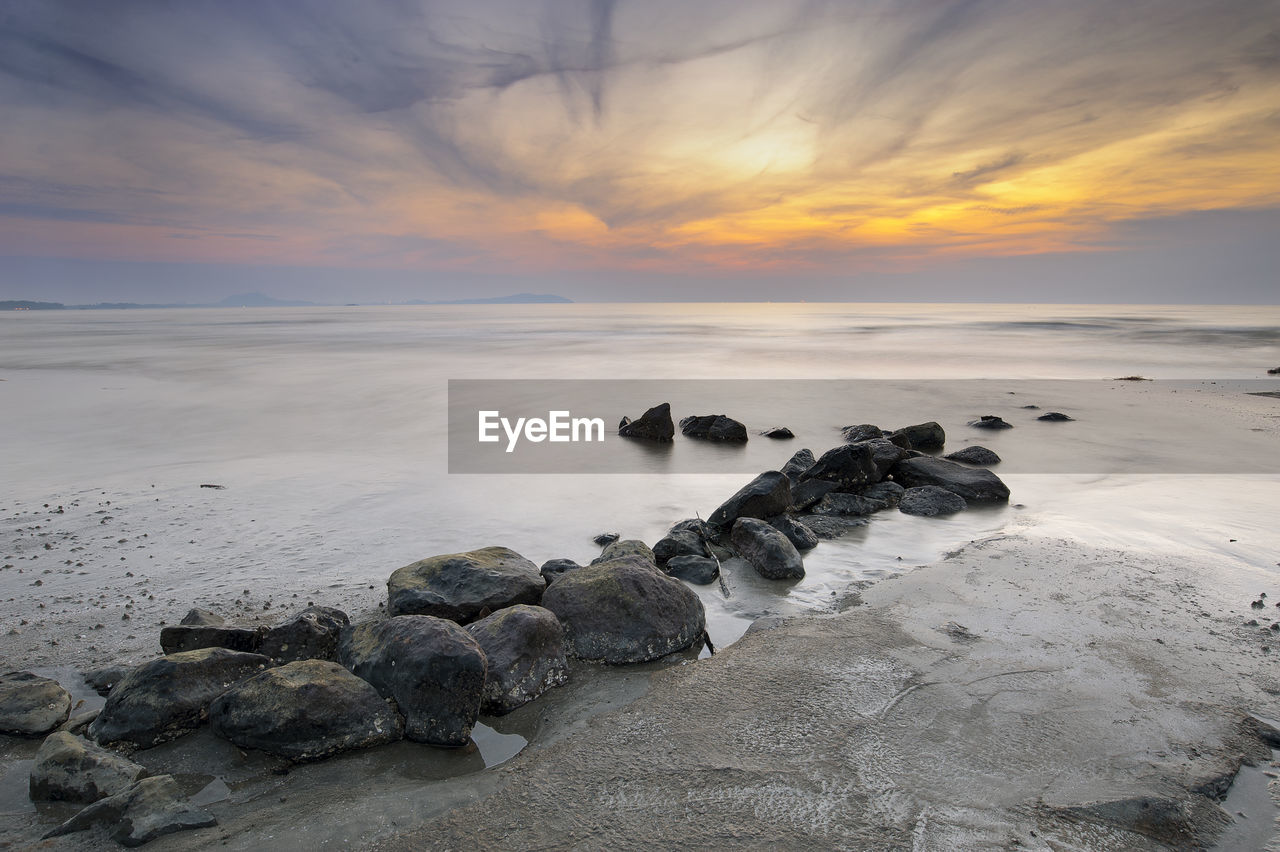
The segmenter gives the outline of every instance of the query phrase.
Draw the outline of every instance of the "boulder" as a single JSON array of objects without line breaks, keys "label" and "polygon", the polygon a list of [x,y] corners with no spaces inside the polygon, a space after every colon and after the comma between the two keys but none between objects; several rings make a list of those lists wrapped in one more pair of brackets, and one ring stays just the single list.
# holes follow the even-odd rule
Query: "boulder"
[{"label": "boulder", "polygon": [[791,490],[792,508],[796,511],[804,511],[816,504],[829,493],[837,489],[837,483],[824,480],[813,479],[804,481],[792,485]]},{"label": "boulder", "polygon": [[713,512],[708,522],[718,529],[728,528],[740,517],[762,518],[769,517],[785,512],[791,506],[790,481],[786,475],[778,471],[768,471],[756,477]]},{"label": "boulder", "polygon": [[722,442],[746,442],[748,438],[746,427],[740,422],[721,414],[716,415],[688,416],[680,421],[681,432],[687,437]]},{"label": "boulder", "polygon": [[888,507],[888,503],[853,493],[833,492],[824,497],[810,509],[811,514],[818,515],[854,516],[856,517],[867,516]]},{"label": "boulder", "polygon": [[314,659],[331,661],[336,659],[338,641],[341,631],[350,624],[347,614],[339,609],[323,606],[311,606],[266,632],[262,639],[260,653],[270,657],[277,663],[284,663],[300,660]]},{"label": "boulder", "polygon": [[50,732],[67,720],[71,706],[71,695],[55,681],[24,671],[0,674],[0,732],[21,736],[40,736]]},{"label": "boulder", "polygon": [[108,695],[115,684],[121,680],[132,670],[132,666],[120,664],[115,664],[86,672],[83,678],[84,683],[89,686],[99,695],[104,697]]},{"label": "boulder", "polygon": [[791,439],[795,437],[793,432],[788,427],[782,426],[775,426],[760,432],[759,435],[773,439]]},{"label": "boulder", "polygon": [[646,411],[638,420],[621,423],[618,433],[620,436],[661,442],[672,442],[675,430],[674,423],[671,416],[669,403],[663,403]]},{"label": "boulder", "polygon": [[465,623],[504,607],[522,603],[538,604],[546,584],[534,563],[506,547],[488,547],[479,550],[429,557],[396,570],[388,580],[388,612],[391,616],[406,615],[429,615]]},{"label": "boulder", "polygon": [[847,491],[877,481],[881,478],[874,449],[866,442],[854,444],[845,444],[825,452],[812,467],[803,474],[802,480],[818,479],[835,483],[837,490]]},{"label": "boulder", "polygon": [[1075,419],[1061,412],[1048,412],[1035,418],[1043,422],[1070,422]]},{"label": "boulder", "polygon": [[895,481],[907,488],[926,485],[937,485],[961,496],[969,503],[1006,502],[1009,496],[1009,488],[989,469],[967,467],[952,461],[931,457],[907,458],[894,466],[892,474]]},{"label": "boulder", "polygon": [[238,627],[222,625],[172,625],[162,628],[160,635],[160,646],[165,655],[207,648],[220,648],[249,653],[258,653],[261,647],[262,630],[256,628]]},{"label": "boulder", "polygon": [[1013,426],[1005,421],[1001,417],[994,415],[982,415],[978,419],[967,422],[970,427],[989,430],[1002,430],[1014,428]]},{"label": "boulder", "polygon": [[696,585],[707,585],[715,581],[720,573],[719,563],[713,558],[702,556],[685,555],[672,558],[666,564],[667,573],[671,576]]},{"label": "boulder", "polygon": [[187,614],[180,620],[179,624],[183,626],[220,626],[224,624],[225,620],[222,616],[205,609],[196,607],[189,610]]},{"label": "boulder", "polygon": [[892,466],[902,459],[908,456],[908,451],[893,443],[884,437],[863,442],[871,451],[876,471],[875,476],[877,481],[883,479],[888,473]]},{"label": "boulder", "polygon": [[1266,370],[1268,374],[1273,375],[1280,375],[1280,367],[1275,368]]},{"label": "boulder", "polygon": [[704,523],[695,517],[680,522],[671,528],[666,537],[655,544],[652,551],[658,563],[664,563],[672,558],[680,556],[706,556],[705,541],[713,535],[706,529]]},{"label": "boulder", "polygon": [[[393,698],[405,719],[405,738],[440,746],[462,746],[468,742],[480,708],[487,667],[485,655],[471,634],[451,620],[419,615],[403,615],[384,620],[363,622],[344,632],[339,649],[340,662],[358,676],[371,683],[384,698]],[[552,587],[560,585],[579,571],[558,580]]]},{"label": "boulder", "polygon": [[404,723],[373,686],[334,662],[316,659],[294,661],[263,672],[230,688],[211,703],[209,713],[212,732],[243,748],[252,748],[299,762],[316,760],[344,751],[385,744],[400,739]]},{"label": "boulder", "polygon": [[960,512],[968,507],[964,498],[946,489],[931,485],[907,488],[899,503],[899,510],[905,514],[929,517]]},{"label": "boulder", "polygon": [[596,564],[565,576],[549,587],[542,604],[552,611],[565,627],[567,653],[578,658],[614,664],[646,662],[683,649],[701,640],[705,627],[705,613],[698,595],[678,580],[661,574],[633,556]]},{"label": "boulder", "polygon": [[781,471],[791,482],[793,486],[800,481],[802,476],[816,461],[812,451],[806,448],[798,451],[782,466]]},{"label": "boulder", "polygon": [[569,672],[565,651],[564,630],[558,619],[551,611],[539,606],[518,605],[500,611],[469,625],[467,629],[487,658],[488,668],[482,696],[481,712],[491,715],[504,715],[537,698],[549,689],[559,686],[567,681]]},{"label": "boulder", "polygon": [[146,772],[143,767],[113,752],[66,732],[54,732],[47,737],[35,755],[29,778],[29,795],[33,801],[60,801],[88,803],[123,792]]},{"label": "boulder", "polygon": [[731,540],[734,548],[763,578],[776,580],[801,578],[805,575],[802,560],[797,549],[785,535],[765,521],[752,518],[740,518],[732,525]]},{"label": "boulder", "polygon": [[886,434],[882,429],[872,424],[861,424],[842,427],[840,431],[847,443],[855,443],[884,438]]},{"label": "boulder", "polygon": [[768,519],[770,525],[782,532],[798,551],[803,551],[811,549],[819,543],[819,538],[809,527],[788,515],[782,515]]},{"label": "boulder", "polygon": [[883,503],[886,508],[897,506],[905,490],[902,485],[895,482],[886,480],[860,489],[857,493],[867,499]]},{"label": "boulder", "polygon": [[943,457],[949,460],[977,466],[987,466],[1000,463],[1001,459],[995,452],[985,447],[975,445],[965,447]]},{"label": "boulder", "polygon": [[941,450],[945,443],[945,430],[936,422],[931,421],[925,423],[908,426],[894,431],[890,436],[891,439],[895,437],[906,440],[909,444],[907,448],[926,452]]},{"label": "boulder", "polygon": [[656,557],[653,551],[641,540],[629,539],[615,542],[605,547],[601,554],[592,561],[591,565],[628,557],[634,557],[647,562],[656,567]]},{"label": "boulder", "polygon": [[619,540],[621,534],[614,532],[610,532],[606,533],[600,533],[593,537],[593,542],[599,546],[603,547],[613,543]]},{"label": "boulder", "polygon": [[176,738],[195,729],[207,719],[207,708],[212,700],[232,686],[256,674],[271,661],[265,656],[216,648],[207,648],[164,656],[136,667],[112,689],[101,711],[88,728],[89,737],[100,743],[126,741],[144,748]]},{"label": "boulder", "polygon": [[212,815],[191,805],[182,795],[176,780],[170,774],[141,779],[122,792],[91,804],[71,818],[46,834],[45,839],[87,830],[99,825],[109,826],[109,837],[127,847],[136,847],[162,836],[181,831],[208,827],[218,824]]},{"label": "boulder", "polygon": [[547,585],[565,573],[582,567],[573,560],[565,558],[547,560],[540,568],[540,573]]}]

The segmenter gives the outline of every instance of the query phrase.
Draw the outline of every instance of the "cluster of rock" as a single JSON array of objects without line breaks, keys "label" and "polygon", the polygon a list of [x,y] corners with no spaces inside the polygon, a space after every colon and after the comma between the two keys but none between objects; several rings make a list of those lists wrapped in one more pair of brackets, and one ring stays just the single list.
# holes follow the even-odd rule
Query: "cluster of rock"
[{"label": "cluster of rock", "polygon": [[[748,441],[748,433],[744,424],[723,414],[692,415],[682,418],[679,423],[681,433],[687,437],[715,442],[740,443]],[[625,416],[620,423],[618,432],[619,436],[662,442],[671,442],[676,431],[669,403],[663,403],[649,409],[635,421]],[[778,439],[794,438],[794,434],[786,426],[776,426],[759,433],[763,436]]]}]

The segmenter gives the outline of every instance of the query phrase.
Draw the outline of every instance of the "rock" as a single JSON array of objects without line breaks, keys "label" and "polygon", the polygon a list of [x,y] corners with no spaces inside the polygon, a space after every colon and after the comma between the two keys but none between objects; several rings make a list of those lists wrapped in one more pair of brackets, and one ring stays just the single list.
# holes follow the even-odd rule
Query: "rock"
[{"label": "rock", "polygon": [[840,431],[847,443],[854,443],[884,438],[886,434],[882,429],[872,424],[861,424],[842,427]]},{"label": "rock", "polygon": [[819,543],[819,538],[809,527],[788,515],[782,515],[768,519],[768,523],[783,534],[799,552],[811,549]]},{"label": "rock", "polygon": [[695,518],[680,522],[671,528],[666,537],[655,544],[652,551],[658,563],[665,563],[672,558],[682,556],[706,556],[705,540],[711,537],[711,532],[705,529],[702,521]]},{"label": "rock", "polygon": [[93,803],[44,836],[50,838],[90,829],[98,825],[110,826],[109,833],[111,838],[128,847],[140,846],[162,836],[180,831],[209,827],[218,824],[212,815],[191,805],[182,795],[176,780],[168,774],[141,779],[122,792]]},{"label": "rock", "polygon": [[86,672],[83,679],[84,683],[91,687],[99,695],[105,697],[118,682],[132,670],[132,666],[120,664],[115,664]]},{"label": "rock", "polygon": [[867,442],[853,444],[845,444],[825,452],[809,470],[804,473],[802,480],[819,479],[835,483],[838,490],[846,491],[864,485],[879,481],[880,477],[874,450]]},{"label": "rock", "polygon": [[179,624],[183,626],[222,626],[225,622],[223,617],[208,610],[196,607],[189,610],[187,614],[182,618]]},{"label": "rock", "polygon": [[759,435],[773,439],[791,439],[795,437],[793,432],[788,427],[782,426],[775,426],[760,432]]},{"label": "rock", "polygon": [[340,633],[350,622],[346,613],[338,609],[324,606],[310,606],[285,622],[267,631],[261,642],[261,653],[272,658],[277,663],[284,663],[300,660],[314,659],[331,661],[336,659],[337,649]]},{"label": "rock", "polygon": [[173,739],[199,727],[206,720],[208,704],[228,688],[256,674],[271,661],[265,656],[216,648],[209,648],[173,654],[150,661],[135,668],[113,688],[97,718],[89,725],[88,735],[99,743],[126,741],[144,748]]},{"label": "rock", "polygon": [[731,534],[731,541],[737,552],[764,578],[777,580],[802,578],[804,574],[802,559],[797,549],[785,535],[765,521],[752,518],[740,518],[734,522]]},{"label": "rock", "polygon": [[540,573],[544,580],[548,585],[556,579],[569,571],[575,570],[582,567],[573,560],[565,558],[559,558],[546,561],[540,568]]},{"label": "rock", "polygon": [[941,450],[945,443],[945,431],[938,423],[932,421],[905,427],[892,432],[890,437],[904,438],[909,442],[909,446],[904,448],[922,451],[934,451]]},{"label": "rock", "polygon": [[479,550],[430,557],[396,570],[388,580],[388,613],[392,616],[415,614],[446,618],[463,624],[504,607],[522,603],[538,604],[546,584],[534,563],[506,547],[488,547]]},{"label": "rock", "polygon": [[656,567],[657,561],[654,552],[643,542],[639,540],[629,539],[615,542],[605,547],[600,556],[594,559],[591,564],[593,565],[622,558],[633,557],[640,559]]},{"label": "rock", "polygon": [[892,470],[893,480],[908,488],[926,485],[937,485],[961,496],[969,503],[996,502],[1007,502],[1009,494],[1008,488],[995,474],[984,468],[971,468],[943,459],[929,457],[907,458],[899,463]]},{"label": "rock", "polygon": [[267,670],[232,687],[213,701],[208,712],[212,732],[243,748],[252,748],[299,762],[321,759],[340,752],[389,743],[401,738],[404,723],[373,686],[332,661],[314,659],[295,661]]},{"label": "rock", "polygon": [[805,511],[817,503],[829,493],[837,489],[837,483],[824,480],[811,479],[803,481],[798,484],[793,484],[791,490],[792,508],[796,511]]},{"label": "rock", "polygon": [[1001,430],[1013,428],[1012,424],[1008,423],[998,416],[994,415],[984,415],[975,420],[969,421],[967,425],[974,428],[993,430]]},{"label": "rock", "polygon": [[781,514],[791,506],[790,482],[787,476],[778,471],[768,471],[759,475],[736,493],[712,513],[708,522],[715,527],[722,530],[729,527],[740,517],[763,518]]},{"label": "rock", "polygon": [[1268,374],[1273,375],[1280,375],[1280,367],[1275,368],[1266,370]]},{"label": "rock", "polygon": [[812,515],[804,517],[804,525],[822,540],[828,540],[838,538],[856,528],[865,526],[869,523],[866,517],[860,517],[829,515]]},{"label": "rock", "polygon": [[696,585],[706,585],[714,582],[720,573],[719,563],[713,558],[702,556],[685,555],[674,557],[667,562],[665,567],[669,575]]},{"label": "rock", "polygon": [[601,533],[593,537],[593,542],[602,547],[606,546],[619,540],[621,534],[614,532],[608,533]]},{"label": "rock", "polygon": [[746,442],[748,438],[747,430],[743,424],[722,414],[715,415],[689,416],[680,421],[681,432],[687,437],[723,442]]},{"label": "rock", "polygon": [[902,459],[908,456],[908,451],[884,438],[880,438],[863,442],[871,451],[876,471],[875,475],[876,481],[883,479],[888,473],[892,466]]},{"label": "rock", "polygon": [[986,466],[997,464],[1002,460],[994,451],[984,447],[975,445],[965,447],[943,457],[949,460],[973,465]]},{"label": "rock", "polygon": [[537,698],[549,689],[559,686],[567,681],[569,673],[564,644],[564,630],[554,613],[540,606],[517,605],[500,611],[468,626],[467,630],[476,641],[487,658],[488,666],[482,697],[481,712],[491,715],[504,715]]},{"label": "rock", "polygon": [[1234,820],[1219,804],[1204,796],[1188,796],[1181,798],[1154,796],[1136,796],[1130,798],[1088,803],[1065,807],[1051,807],[1049,812],[1087,823],[1101,821],[1155,840],[1164,848],[1182,850],[1215,848],[1218,834]]},{"label": "rock", "polygon": [[817,515],[866,516],[889,507],[888,503],[853,493],[833,492],[828,494],[810,509],[811,513]]},{"label": "rock", "polygon": [[79,736],[87,736],[87,727],[99,715],[100,707],[90,710],[83,710],[77,713],[72,713],[66,721],[56,731],[68,733]]},{"label": "rock", "polygon": [[54,732],[47,737],[35,755],[29,778],[29,795],[33,801],[60,801],[88,803],[123,792],[146,772],[143,767],[113,752],[66,732]]},{"label": "rock", "polygon": [[50,732],[67,720],[71,706],[71,695],[55,681],[29,672],[21,671],[0,675],[0,732],[22,736],[40,736]]},{"label": "rock", "polygon": [[929,517],[960,512],[968,507],[964,498],[939,486],[926,485],[909,488],[903,494],[898,507],[904,514]]},{"label": "rock", "polygon": [[[468,742],[480,708],[487,667],[485,655],[471,634],[450,620],[420,615],[403,615],[384,620],[364,622],[344,632],[339,649],[340,661],[355,674],[372,684],[384,698],[394,698],[405,719],[405,738],[442,746],[462,746]],[[578,570],[556,581],[553,588],[576,576]]]},{"label": "rock", "polygon": [[895,482],[886,480],[860,489],[857,493],[870,500],[876,501],[884,504],[886,508],[897,506],[905,490],[902,485]]},{"label": "rock", "polygon": [[1071,422],[1075,419],[1061,412],[1048,412],[1037,417],[1037,421],[1048,422]]},{"label": "rock", "polygon": [[173,625],[162,628],[160,635],[160,643],[162,651],[165,655],[207,648],[225,648],[230,650],[251,653],[258,653],[261,647],[262,633],[261,629],[218,625]]},{"label": "rock", "polygon": [[812,451],[806,448],[798,451],[782,466],[781,471],[791,482],[793,486],[800,481],[802,476],[816,461]]},{"label": "rock", "polygon": [[662,657],[700,641],[705,629],[705,613],[698,595],[678,580],[651,569],[646,563],[633,556],[592,565],[567,575],[549,587],[542,603],[564,624],[567,653],[578,658],[614,664],[644,662]]},{"label": "rock", "polygon": [[662,442],[672,442],[675,429],[671,415],[669,403],[663,403],[648,410],[637,420],[620,425],[618,432],[619,436]]}]

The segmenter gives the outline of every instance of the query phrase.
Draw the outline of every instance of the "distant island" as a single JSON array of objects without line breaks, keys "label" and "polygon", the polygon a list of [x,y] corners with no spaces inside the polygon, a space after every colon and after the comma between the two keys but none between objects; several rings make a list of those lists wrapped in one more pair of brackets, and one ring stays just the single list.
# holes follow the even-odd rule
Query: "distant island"
[{"label": "distant island", "polygon": [[482,304],[536,304],[543,303],[572,304],[572,300],[558,295],[521,293],[513,295],[484,298],[475,298],[439,301],[414,300],[403,303],[414,305],[459,305]]},{"label": "distant island", "polygon": [[11,300],[7,301],[0,301],[0,310],[20,311],[31,310],[58,310],[65,309],[65,305],[60,303],[18,300]]},{"label": "distant island", "polygon": [[[0,311],[55,310],[113,310],[175,308],[281,307],[317,307],[323,304],[302,300],[290,300],[278,299],[259,293],[245,293],[229,296],[216,303],[206,304],[176,303],[155,304],[126,302],[103,302],[92,304],[77,304],[67,305],[62,303],[25,300],[0,301]],[[398,303],[379,302],[373,303],[345,303],[349,307],[363,304],[378,305],[413,305],[548,304],[572,304],[573,300],[558,295],[521,293],[505,296],[435,301],[417,299]]]}]

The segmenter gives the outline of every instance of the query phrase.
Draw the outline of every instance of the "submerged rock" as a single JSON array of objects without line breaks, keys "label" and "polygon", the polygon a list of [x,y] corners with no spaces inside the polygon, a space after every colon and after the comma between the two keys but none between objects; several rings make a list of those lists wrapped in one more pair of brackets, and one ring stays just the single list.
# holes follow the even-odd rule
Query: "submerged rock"
[{"label": "submerged rock", "polygon": [[786,475],[779,471],[767,471],[759,475],[737,492],[712,513],[708,522],[718,529],[728,529],[739,517],[763,518],[781,514],[791,506],[790,481]]},{"label": "submerged rock", "polygon": [[974,428],[993,430],[1002,430],[1014,428],[1013,426],[1005,421],[1001,417],[994,415],[984,415],[975,420],[969,421],[967,425]]},{"label": "submerged rock", "polygon": [[675,430],[674,423],[671,416],[669,403],[664,403],[647,410],[639,419],[621,424],[617,434],[621,436],[661,442],[672,442]]},{"label": "submerged rock", "polygon": [[875,450],[868,442],[841,445],[826,452],[803,475],[802,480],[822,480],[835,483],[837,490],[851,490],[857,487],[879,481],[880,476]]},{"label": "submerged rock", "polygon": [[943,457],[949,460],[977,466],[987,466],[997,464],[1001,461],[1000,457],[993,451],[982,446],[972,445],[949,454]]},{"label": "submerged rock", "polygon": [[773,439],[791,439],[795,437],[793,432],[788,427],[782,426],[775,426],[760,432],[759,435]]},{"label": "submerged rock", "polygon": [[1075,418],[1060,412],[1048,412],[1045,414],[1041,415],[1036,418],[1038,421],[1049,422],[1072,422]]},{"label": "submerged rock", "polygon": [[967,508],[967,504],[964,498],[946,489],[931,485],[908,488],[903,494],[899,504],[899,510],[905,514],[928,517],[959,512]]},{"label": "submerged rock", "polygon": [[160,643],[162,651],[165,655],[207,648],[223,648],[239,652],[258,653],[261,647],[262,631],[256,628],[197,624],[199,625],[173,625],[162,628],[160,635]]},{"label": "submerged rock", "polygon": [[565,576],[549,587],[542,604],[552,611],[564,626],[568,653],[578,658],[614,664],[644,662],[684,649],[700,640],[705,629],[705,613],[698,595],[678,580],[664,575],[634,556],[596,564]]},{"label": "submerged rock", "polygon": [[[340,662],[355,674],[372,684],[384,698],[393,698],[405,719],[405,738],[440,746],[465,746],[479,712],[487,668],[486,656],[470,633],[452,621],[431,616],[405,615],[384,620],[363,622],[344,632],[339,649]],[[556,587],[579,572],[573,572],[552,585]]]},{"label": "submerged rock", "polygon": [[906,439],[910,445],[904,448],[928,452],[941,450],[945,443],[945,430],[936,422],[931,421],[924,423],[904,427],[891,433],[890,438]]},{"label": "submerged rock", "polygon": [[802,560],[797,549],[785,535],[765,521],[749,518],[740,518],[734,524],[731,535],[731,541],[736,551],[765,579],[797,579],[805,576]]},{"label": "submerged rock", "polygon": [[549,689],[559,686],[567,681],[569,672],[565,651],[564,630],[554,613],[540,606],[517,605],[500,611],[469,625],[467,629],[485,654],[488,666],[482,697],[481,712],[491,715],[504,715],[537,698]]},{"label": "submerged rock", "polygon": [[720,573],[719,563],[713,558],[702,556],[685,555],[672,558],[666,564],[667,573],[671,576],[696,585],[706,585],[714,582]]},{"label": "submerged rock", "polygon": [[657,561],[654,553],[644,542],[634,539],[629,539],[615,542],[605,547],[601,554],[592,561],[592,565],[628,557],[635,557],[655,566]]},{"label": "submerged rock", "polygon": [[782,515],[768,519],[769,524],[781,532],[795,546],[798,551],[810,550],[819,543],[819,538],[809,527],[789,515]]},{"label": "submerged rock", "polygon": [[181,831],[208,827],[218,824],[212,815],[191,805],[182,795],[176,780],[169,774],[140,779],[124,791],[93,803],[68,820],[46,834],[46,839],[90,829],[99,825],[109,826],[109,837],[127,847],[136,847],[162,836]]},{"label": "submerged rock", "polygon": [[536,565],[514,551],[504,547],[487,547],[474,551],[434,556],[397,569],[388,580],[388,613],[392,616],[413,614],[440,617],[464,624],[490,612],[517,604],[537,604],[546,585]]},{"label": "submerged rock", "polygon": [[47,737],[35,755],[29,778],[29,795],[32,800],[88,803],[125,791],[146,772],[143,767],[113,752],[66,732],[54,732]]},{"label": "submerged rock", "polygon": [[742,423],[722,414],[715,415],[689,416],[680,421],[681,432],[687,437],[722,442],[746,442],[748,438],[746,427]]},{"label": "submerged rock", "polygon": [[927,485],[936,485],[959,495],[970,503],[995,502],[1007,502],[1010,490],[995,474],[984,468],[973,468],[943,459],[929,457],[907,458],[894,466],[892,473],[895,481],[908,488]]},{"label": "submerged rock", "polygon": [[861,517],[830,515],[812,515],[804,517],[804,525],[822,540],[827,540],[839,538],[854,529],[868,525],[867,518]]},{"label": "submerged rock", "polygon": [[568,572],[583,567],[573,560],[565,558],[559,558],[546,561],[540,568],[540,573],[544,580],[548,585],[556,579]]},{"label": "submerged rock", "polygon": [[212,702],[209,713],[212,732],[241,747],[256,749],[300,762],[320,759],[344,751],[385,744],[400,739],[404,723],[373,686],[334,662],[322,660],[300,660],[269,669],[227,690]]},{"label": "submerged rock", "polygon": [[71,706],[71,695],[55,681],[24,671],[0,675],[0,732],[21,736],[40,736],[48,733],[67,720]]},{"label": "submerged rock", "polygon": [[216,648],[209,648],[178,653],[153,660],[136,667],[112,689],[101,711],[88,728],[89,737],[100,743],[124,741],[143,747],[149,747],[173,739],[199,727],[207,717],[207,708],[212,700],[232,686],[256,674],[271,661],[265,656]]},{"label": "submerged rock", "polygon": [[312,659],[333,661],[336,657],[340,632],[351,623],[346,613],[336,608],[323,606],[311,606],[279,625],[268,630],[262,639],[260,652],[278,663]]}]

